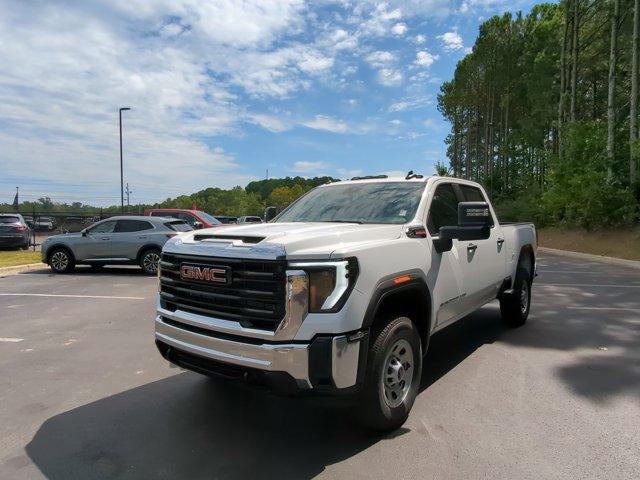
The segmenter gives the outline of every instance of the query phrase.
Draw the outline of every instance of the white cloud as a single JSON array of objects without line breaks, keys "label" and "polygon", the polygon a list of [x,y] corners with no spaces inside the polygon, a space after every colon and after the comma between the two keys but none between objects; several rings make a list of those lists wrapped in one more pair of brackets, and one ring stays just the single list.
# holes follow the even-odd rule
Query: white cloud
[{"label": "white cloud", "polygon": [[315,73],[323,71],[328,69],[332,67],[334,62],[333,58],[321,55],[320,53],[312,51],[308,51],[302,54],[302,58],[298,61],[298,65],[301,70],[308,73]]},{"label": "white cloud", "polygon": [[414,64],[421,67],[430,67],[439,57],[430,53],[426,51],[418,51],[416,55],[416,59],[414,60]]},{"label": "white cloud", "polygon": [[315,119],[308,121],[304,122],[301,124],[311,129],[327,131],[335,133],[347,133],[348,127],[346,123],[341,120],[336,119],[332,117],[321,115],[316,115]]},{"label": "white cloud", "polygon": [[432,103],[432,98],[429,96],[416,96],[414,97],[409,97],[400,101],[392,103],[388,109],[390,113],[412,110],[424,107]]},{"label": "white cloud", "polygon": [[415,36],[412,39],[414,43],[419,44],[417,45],[424,44],[426,41],[426,36],[422,34],[419,34]]},{"label": "white cloud", "polygon": [[360,29],[364,35],[379,36],[386,36],[391,30],[392,26],[396,24],[402,17],[402,11],[398,8],[390,8],[386,3],[376,4],[373,9],[369,11],[365,11],[368,7],[365,3],[355,9],[355,14],[351,19],[352,23],[360,24]]},{"label": "white cloud", "polygon": [[403,76],[401,71],[391,68],[383,68],[378,71],[377,77],[379,82],[380,83],[385,86],[397,86],[401,84],[403,79]]},{"label": "white cloud", "polygon": [[464,46],[462,37],[455,31],[450,31],[436,37],[441,40],[444,50],[451,51],[462,49]]},{"label": "white cloud", "polygon": [[396,23],[391,29],[391,30],[394,35],[401,36],[405,34],[407,30],[407,25],[404,23]]},{"label": "white cloud", "polygon": [[379,68],[387,66],[392,63],[396,61],[396,55],[391,52],[387,51],[374,51],[369,54],[365,57],[365,61],[370,65],[375,68]]},{"label": "white cloud", "polygon": [[292,127],[286,122],[285,122],[280,118],[274,116],[262,114],[249,114],[247,120],[251,123],[256,124],[269,131],[277,133],[285,131],[290,129]]},{"label": "white cloud", "polygon": [[292,170],[301,173],[316,173],[325,170],[330,166],[326,162],[320,161],[296,161],[293,166]]}]

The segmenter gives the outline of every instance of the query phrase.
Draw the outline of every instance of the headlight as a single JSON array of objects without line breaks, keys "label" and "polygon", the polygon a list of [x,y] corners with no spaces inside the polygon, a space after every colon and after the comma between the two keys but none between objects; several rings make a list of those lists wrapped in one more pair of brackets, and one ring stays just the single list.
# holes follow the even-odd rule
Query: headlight
[{"label": "headlight", "polygon": [[343,260],[333,261],[294,262],[290,264],[290,268],[298,268],[307,272],[309,280],[309,313],[336,312],[342,307],[355,283],[358,272],[358,266],[355,257]]}]

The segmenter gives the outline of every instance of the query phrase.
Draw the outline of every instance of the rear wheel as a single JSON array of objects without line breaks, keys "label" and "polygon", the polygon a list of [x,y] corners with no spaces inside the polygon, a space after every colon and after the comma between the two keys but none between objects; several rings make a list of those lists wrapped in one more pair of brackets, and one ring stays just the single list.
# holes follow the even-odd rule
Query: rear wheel
[{"label": "rear wheel", "polygon": [[422,367],[422,354],[420,337],[414,323],[408,317],[397,317],[390,322],[376,335],[369,352],[365,382],[357,408],[360,421],[363,425],[377,430],[388,431],[399,428],[406,420],[419,390]]},{"label": "rear wheel", "polygon": [[524,268],[518,267],[512,293],[504,295],[500,298],[500,308],[503,320],[509,325],[513,327],[519,327],[526,323],[530,311],[531,289],[531,274]]},{"label": "rear wheel", "polygon": [[75,262],[72,256],[68,250],[64,248],[57,248],[52,251],[49,257],[49,264],[51,269],[56,273],[67,273],[72,271],[75,267]]},{"label": "rear wheel", "polygon": [[156,249],[148,249],[143,252],[140,258],[140,265],[144,272],[150,275],[156,275],[158,266],[160,259],[160,250]]}]

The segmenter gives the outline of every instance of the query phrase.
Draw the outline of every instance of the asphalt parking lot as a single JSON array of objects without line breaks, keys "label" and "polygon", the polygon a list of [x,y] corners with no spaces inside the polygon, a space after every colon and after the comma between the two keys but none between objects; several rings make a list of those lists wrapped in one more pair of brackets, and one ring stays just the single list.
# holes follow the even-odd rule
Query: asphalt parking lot
[{"label": "asphalt parking lot", "polygon": [[502,326],[497,305],[492,304],[434,336],[424,369],[421,394],[405,427],[389,436],[375,436],[354,426],[347,408],[317,399],[282,398],[222,383],[168,366],[156,352],[153,340],[155,278],[142,275],[138,269],[79,270],[76,274],[55,277],[46,271],[0,278],[0,477],[4,479],[219,478],[324,478],[461,479],[640,478],[640,271],[544,253],[540,258],[529,324],[513,331]]}]

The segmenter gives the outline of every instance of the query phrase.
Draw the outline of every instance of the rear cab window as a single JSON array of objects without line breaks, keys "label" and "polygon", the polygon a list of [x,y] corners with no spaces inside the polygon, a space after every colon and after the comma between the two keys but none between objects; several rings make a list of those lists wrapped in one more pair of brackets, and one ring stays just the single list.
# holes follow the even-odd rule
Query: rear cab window
[{"label": "rear cab window", "polygon": [[0,216],[0,223],[6,223],[4,224],[13,223],[17,223],[20,221],[19,217],[15,216]]}]

